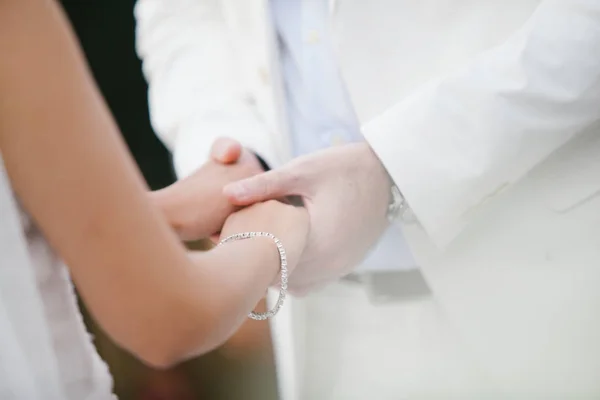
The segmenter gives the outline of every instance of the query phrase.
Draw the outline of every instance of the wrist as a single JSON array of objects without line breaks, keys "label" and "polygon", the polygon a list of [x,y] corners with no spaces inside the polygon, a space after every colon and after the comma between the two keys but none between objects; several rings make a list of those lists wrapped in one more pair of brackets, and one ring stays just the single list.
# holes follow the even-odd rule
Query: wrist
[{"label": "wrist", "polygon": [[367,143],[363,143],[363,165],[367,165],[370,172],[371,180],[373,185],[372,192],[375,198],[386,199],[385,212],[386,217],[389,221],[397,208],[398,199],[398,195],[401,195],[393,180],[377,155]]},{"label": "wrist", "polygon": [[[216,255],[221,255],[231,261],[231,263],[240,264],[250,262],[255,262],[263,266],[261,270],[269,278],[269,282],[273,279],[277,277],[280,267],[280,263],[279,254],[275,245],[271,239],[257,236],[249,239],[233,241],[221,246],[218,246],[211,250]],[[229,230],[221,233],[221,237],[224,238],[237,233],[243,233],[243,230],[233,231]]]},{"label": "wrist", "polygon": [[150,193],[151,199],[156,207],[158,208],[169,225],[177,234],[179,238],[185,241],[193,241],[210,236],[219,230],[228,215],[235,211],[235,207],[228,203],[225,198],[218,195],[210,196],[204,192],[202,196],[191,191],[182,190],[173,187]]},{"label": "wrist", "polygon": [[173,194],[164,189],[155,191],[149,192],[149,196],[152,203],[162,214],[169,223],[171,225],[174,218],[174,212],[176,209],[175,202],[173,198]]}]

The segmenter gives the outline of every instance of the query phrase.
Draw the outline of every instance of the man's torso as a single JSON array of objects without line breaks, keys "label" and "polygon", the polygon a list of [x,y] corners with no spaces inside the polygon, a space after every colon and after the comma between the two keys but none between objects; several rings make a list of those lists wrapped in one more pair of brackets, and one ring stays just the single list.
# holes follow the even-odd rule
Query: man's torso
[{"label": "man's torso", "polygon": [[[600,325],[591,310],[600,308],[600,299],[594,288],[600,286],[600,204],[598,198],[600,191],[600,144],[596,127],[542,164],[519,183],[495,199],[493,204],[445,251],[436,249],[419,226],[407,227],[409,240],[433,292],[491,379],[518,390],[551,388],[557,392],[577,388],[585,395],[600,390],[595,383],[600,370],[594,363],[600,356],[600,349],[594,338],[600,335]],[[360,124],[367,122],[395,103],[400,102],[428,81],[446,75],[483,52],[501,44],[527,22],[540,1],[483,2],[475,1],[403,1],[381,0],[368,3],[339,0],[335,5],[332,16],[334,46],[341,71]],[[256,89],[281,100],[283,95],[266,86]],[[263,61],[244,64],[250,70]],[[519,326],[531,327],[527,331],[519,330]],[[247,38],[249,47],[253,46],[251,38]]]}]

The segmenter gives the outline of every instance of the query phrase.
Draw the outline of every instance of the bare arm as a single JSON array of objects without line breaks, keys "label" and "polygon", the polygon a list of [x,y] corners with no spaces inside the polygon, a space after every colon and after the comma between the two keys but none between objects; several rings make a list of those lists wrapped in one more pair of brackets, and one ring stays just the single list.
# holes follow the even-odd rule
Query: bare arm
[{"label": "bare arm", "polygon": [[[50,0],[0,0],[0,149],[15,192],[53,246],[69,266],[76,284],[92,313],[114,340],[146,361],[158,366],[166,365],[197,352],[205,351],[218,344],[243,320],[245,314],[255,305],[277,273],[278,259],[271,243],[264,239],[235,243],[208,253],[196,256],[193,263],[160,214],[150,203],[142,180],[118,135],[117,129],[93,84],[74,39],[55,3]],[[281,210],[280,205],[272,204],[264,207]],[[269,229],[266,222],[256,229]]]}]

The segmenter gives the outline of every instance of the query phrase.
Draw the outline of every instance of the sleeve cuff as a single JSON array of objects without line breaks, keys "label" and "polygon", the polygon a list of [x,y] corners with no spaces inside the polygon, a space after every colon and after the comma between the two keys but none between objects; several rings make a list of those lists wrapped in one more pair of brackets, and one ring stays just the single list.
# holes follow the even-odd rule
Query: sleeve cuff
[{"label": "sleeve cuff", "polygon": [[266,172],[271,170],[270,166],[267,163],[262,157],[255,152],[253,152],[253,153],[257,159],[261,166],[264,171]]},{"label": "sleeve cuff", "polygon": [[[444,168],[450,159],[451,147],[445,143],[432,143],[426,130],[419,122],[423,117],[427,121],[432,120],[427,116],[419,115],[419,107],[409,110],[402,110],[402,106],[395,106],[365,126],[363,130],[365,138],[388,172],[390,176],[404,197],[412,217],[417,220],[438,247],[444,248],[463,230],[466,224],[462,211],[464,207],[455,204],[461,196],[453,192],[460,190],[452,184],[461,180],[456,176],[452,178],[455,173]],[[443,129],[437,125],[426,129]],[[458,176],[460,172],[455,171]]]}]

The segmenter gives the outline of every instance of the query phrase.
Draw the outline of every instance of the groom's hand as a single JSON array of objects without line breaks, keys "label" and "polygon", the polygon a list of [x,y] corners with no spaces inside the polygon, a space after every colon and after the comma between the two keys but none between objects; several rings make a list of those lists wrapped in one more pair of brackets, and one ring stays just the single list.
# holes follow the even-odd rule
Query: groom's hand
[{"label": "groom's hand", "polygon": [[231,204],[223,194],[223,187],[229,183],[252,176],[263,171],[260,163],[255,155],[242,147],[237,141],[231,139],[223,138],[215,141],[211,150],[210,160],[191,175],[162,190],[151,192],[150,196],[155,203],[164,213],[170,223],[182,240],[190,241],[208,237],[219,232],[228,216],[240,208]]},{"label": "groom's hand", "polygon": [[386,213],[390,198],[391,181],[379,160],[367,144],[351,144],[321,151],[298,158],[283,167],[228,185],[224,190],[233,204],[242,206],[270,199],[275,199],[293,195],[301,197],[310,217],[310,231],[306,249],[294,273],[290,276],[289,287],[292,292],[301,294],[330,282],[351,271],[365,256],[387,227]]}]

